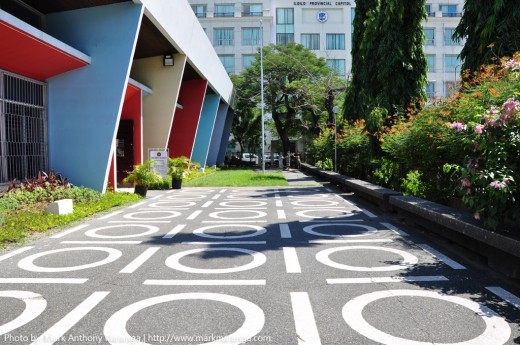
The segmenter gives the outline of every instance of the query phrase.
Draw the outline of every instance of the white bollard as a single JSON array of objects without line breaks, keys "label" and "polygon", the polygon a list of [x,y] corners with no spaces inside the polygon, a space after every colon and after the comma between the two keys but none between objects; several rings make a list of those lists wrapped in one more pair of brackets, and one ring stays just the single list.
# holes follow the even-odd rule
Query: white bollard
[{"label": "white bollard", "polygon": [[63,200],[58,200],[53,202],[47,207],[46,212],[52,214],[56,214],[60,215],[69,214],[73,212],[73,203],[72,199],[61,199]]}]

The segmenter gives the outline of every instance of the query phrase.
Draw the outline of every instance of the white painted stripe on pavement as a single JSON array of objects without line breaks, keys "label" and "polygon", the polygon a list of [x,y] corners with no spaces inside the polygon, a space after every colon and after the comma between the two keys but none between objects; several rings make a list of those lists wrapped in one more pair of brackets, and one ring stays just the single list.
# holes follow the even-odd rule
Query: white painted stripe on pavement
[{"label": "white painted stripe on pavement", "polygon": [[1,256],[0,257],[0,262],[16,255],[22,253],[31,249],[35,247],[32,246],[26,246],[28,247],[23,247],[12,251],[8,253]]},{"label": "white painted stripe on pavement", "polygon": [[276,200],[275,205],[276,203],[276,207],[283,207],[283,205],[282,200]]},{"label": "white painted stripe on pavement", "polygon": [[65,244],[132,244],[130,245],[139,244],[143,242],[141,241],[63,241],[60,243]]},{"label": "white painted stripe on pavement", "polygon": [[215,200],[219,198],[222,194],[217,194],[213,196],[212,199]]},{"label": "white painted stripe on pavement", "polygon": [[104,299],[110,292],[106,291],[98,291],[100,292],[95,292],[82,302],[74,309],[50,328],[30,345],[52,345],[57,341],[77,323]]},{"label": "white painted stripe on pavement", "polygon": [[147,201],[144,201],[140,202],[131,206],[127,207],[128,208],[134,208],[139,207],[145,204],[146,202]]},{"label": "white painted stripe on pavement", "polygon": [[163,239],[170,239],[174,237],[176,235],[181,231],[183,230],[186,225],[187,224],[179,224],[177,225],[165,235],[164,234]]},{"label": "white painted stripe on pavement", "polygon": [[198,211],[193,212],[193,213],[185,219],[189,220],[193,220],[204,211],[200,210],[196,210]]},{"label": "white painted stripe on pavement", "polygon": [[265,241],[183,241],[185,242],[181,242],[181,244],[190,245],[225,245],[231,244],[250,245],[264,245],[268,243]]},{"label": "white painted stripe on pavement", "polygon": [[500,287],[487,287],[485,288],[501,298],[505,301],[514,306],[515,308],[520,310],[520,299],[519,297]]},{"label": "white painted stripe on pavement", "polygon": [[118,224],[116,223],[123,224],[127,224],[144,223],[142,222],[151,223],[170,223],[173,221],[163,221],[153,220],[141,219],[137,219],[135,220],[131,220],[113,221],[108,221],[108,223]]},{"label": "white painted stripe on pavement", "polygon": [[379,277],[357,278],[341,278],[327,279],[327,284],[331,285],[334,284],[354,284],[377,283],[387,283],[410,282],[418,282],[441,281],[448,281],[449,279],[443,276],[403,276],[405,277],[397,276],[393,276],[389,277]]},{"label": "white painted stripe on pavement", "polygon": [[275,193],[275,197],[276,199],[280,199],[280,194],[279,193]]},{"label": "white painted stripe on pavement", "polygon": [[338,243],[386,243],[393,242],[393,240],[391,239],[366,239],[350,240],[342,239],[328,240],[325,239],[321,240],[309,240],[308,242],[312,244],[324,244],[331,243],[329,244]]},{"label": "white painted stripe on pavement", "polygon": [[286,219],[286,215],[284,210],[277,210],[278,219]]},{"label": "white painted stripe on pavement", "polygon": [[224,221],[202,221],[202,223],[265,223],[268,221],[264,220],[228,220]]},{"label": "white painted stripe on pavement", "polygon": [[99,218],[100,219],[107,219],[118,214],[122,213],[123,211],[124,210],[119,210],[114,212],[113,212]]},{"label": "white painted stripe on pavement", "polygon": [[361,219],[354,219],[336,220],[327,220],[313,219],[311,220],[299,220],[300,223],[330,223],[341,222],[339,223],[348,222],[362,222],[365,220]]},{"label": "white painted stripe on pavement", "polygon": [[385,226],[388,229],[404,237],[410,236],[409,235],[409,234],[395,226],[389,223],[381,222],[381,225]]},{"label": "white painted stripe on pavement", "polygon": [[212,201],[208,201],[206,202],[201,206],[202,208],[206,208],[212,204],[214,202]]},{"label": "white painted stripe on pavement", "polygon": [[365,209],[362,209],[362,212],[368,216],[368,217],[372,218],[376,218],[379,217],[369,211]]},{"label": "white painted stripe on pavement", "polygon": [[288,224],[279,224],[281,238],[292,238],[292,235]]},{"label": "white painted stripe on pavement", "polygon": [[292,247],[283,247],[283,251],[286,268],[287,273],[301,273],[301,268],[296,250],[296,248]]},{"label": "white painted stripe on pavement", "polygon": [[222,191],[221,189],[219,193],[223,193],[227,191],[227,189],[222,189]]},{"label": "white painted stripe on pavement", "polygon": [[454,269],[466,269],[466,267],[453,260],[440,252],[425,244],[416,244],[422,249],[446,264],[447,265]]},{"label": "white painted stripe on pavement", "polygon": [[154,197],[153,197],[149,200],[155,200],[160,198],[164,195],[161,194],[159,195],[158,195]]},{"label": "white painted stripe on pavement", "polygon": [[76,231],[84,228],[88,226],[88,224],[83,224],[73,228],[63,231],[55,235],[51,236],[51,238],[60,238],[70,234]]},{"label": "white painted stripe on pavement", "polygon": [[150,247],[135,259],[119,272],[120,273],[133,273],[150,258],[161,248],[159,247]]},{"label": "white painted stripe on pavement", "polygon": [[0,278],[0,284],[82,284],[89,280],[88,279],[78,278]]},{"label": "white painted stripe on pavement", "polygon": [[315,320],[314,315],[308,294],[305,292],[290,292],[293,312],[298,340],[298,345],[306,345],[310,344],[315,345],[321,345],[321,341]]},{"label": "white painted stripe on pavement", "polygon": [[266,280],[160,280],[151,279],[143,281],[143,285],[173,286],[238,286],[261,285],[266,285]]}]

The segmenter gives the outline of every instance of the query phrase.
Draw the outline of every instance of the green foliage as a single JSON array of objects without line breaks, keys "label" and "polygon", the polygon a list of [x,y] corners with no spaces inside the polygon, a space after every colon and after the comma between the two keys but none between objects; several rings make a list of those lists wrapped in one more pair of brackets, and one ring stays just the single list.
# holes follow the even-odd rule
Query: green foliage
[{"label": "green foliage", "polygon": [[518,5],[518,0],[497,0],[493,1],[485,0],[466,0],[462,17],[457,28],[454,36],[460,39],[465,39],[466,41],[460,55],[463,62],[462,70],[468,70],[471,72],[478,72],[481,65],[499,62],[496,58],[500,58],[506,56],[512,56],[516,51],[520,51],[520,8]]},{"label": "green foliage", "polygon": [[148,187],[153,183],[157,183],[161,181],[161,177],[156,170],[153,165],[153,160],[149,160],[139,165],[135,165],[133,171],[128,174],[123,180],[123,184],[131,183],[135,186],[139,186]]},{"label": "green foliage", "polygon": [[414,171],[409,171],[406,176],[407,177],[402,179],[402,189],[404,195],[412,195],[423,198],[426,198],[428,188],[425,184],[422,179],[424,174],[416,170]]},{"label": "green foliage", "polygon": [[[77,187],[66,190],[77,190],[74,192],[75,200],[73,214],[63,215],[46,214],[44,209],[46,204],[38,200],[38,197],[34,197],[27,195],[35,192],[19,191],[13,193],[9,193],[0,198],[0,204],[6,205],[5,200],[15,200],[18,204],[15,209],[12,208],[7,211],[4,207],[2,215],[3,221],[0,233],[0,245],[5,243],[22,241],[30,232],[42,232],[54,227],[61,226],[115,206],[137,201],[142,198],[136,194],[107,192],[103,194],[97,192],[83,187]],[[11,194],[11,198],[5,197]]]},{"label": "green foliage", "polygon": [[349,87],[345,101],[345,118],[351,120],[366,119],[374,107],[382,107],[393,117],[398,118],[400,114],[407,114],[411,110],[422,107],[421,102],[425,97],[424,87],[426,83],[427,62],[423,49],[424,36],[422,22],[426,18],[425,5],[425,0],[414,1],[394,0],[364,0],[356,3],[356,17],[354,21],[353,57],[352,68],[352,82]]},{"label": "green foliage", "polygon": [[288,184],[282,173],[265,173],[252,171],[251,169],[241,168],[237,168],[235,169],[223,169],[192,180],[184,183],[184,186],[189,187],[214,187],[235,186],[239,187],[250,186],[287,186]]},{"label": "green foliage", "polygon": [[[336,95],[345,88],[345,82],[335,76],[333,71],[328,67],[325,59],[319,58],[310,50],[298,44],[292,43],[286,46],[282,45],[271,45],[263,48],[264,62],[264,79],[265,111],[271,114],[273,122],[282,145],[282,151],[286,155],[289,149],[291,136],[299,136],[303,133],[312,133],[317,136],[323,124],[334,115],[332,111]],[[234,78],[237,104],[235,108],[239,118],[237,125],[243,121],[253,122],[250,127],[260,128],[260,124],[254,126],[255,117],[258,112],[257,106],[260,102],[260,63],[258,55],[256,61],[248,68],[243,71],[239,77]],[[253,138],[238,127],[237,126],[236,135]]]},{"label": "green foliage", "polygon": [[168,158],[168,174],[172,176],[172,178],[179,179],[183,179],[196,165],[192,164],[189,158],[185,156],[178,156],[180,157]]},{"label": "green foliage", "polygon": [[334,170],[334,164],[332,159],[330,158],[325,158],[324,162],[320,160],[315,163],[315,166],[322,169],[332,171]]}]

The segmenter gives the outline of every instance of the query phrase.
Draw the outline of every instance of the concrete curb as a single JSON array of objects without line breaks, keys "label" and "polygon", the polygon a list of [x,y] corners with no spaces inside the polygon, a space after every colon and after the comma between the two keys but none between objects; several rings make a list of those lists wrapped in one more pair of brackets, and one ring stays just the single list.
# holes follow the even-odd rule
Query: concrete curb
[{"label": "concrete curb", "polygon": [[328,171],[306,164],[301,164],[301,169],[335,183],[344,189],[353,193],[357,196],[374,204],[384,211],[397,213],[403,217],[407,223],[412,223],[444,237],[487,258],[488,265],[512,278],[520,278],[520,239],[510,237],[485,228],[482,223],[475,220],[471,214],[443,205],[412,196],[404,196],[400,193],[393,190],[375,185],[371,183]]}]

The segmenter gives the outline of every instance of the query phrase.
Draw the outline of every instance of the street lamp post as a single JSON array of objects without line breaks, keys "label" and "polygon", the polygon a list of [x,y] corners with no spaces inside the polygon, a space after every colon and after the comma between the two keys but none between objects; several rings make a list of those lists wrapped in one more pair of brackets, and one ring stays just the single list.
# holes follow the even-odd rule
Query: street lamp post
[{"label": "street lamp post", "polygon": [[335,129],[334,144],[334,172],[338,173],[337,172],[337,113],[339,112],[339,108],[338,106],[334,106],[332,110],[333,110],[334,116],[334,125]]},{"label": "street lamp post", "polygon": [[[260,75],[261,91],[261,122],[262,134],[261,132],[262,138],[261,142],[262,148],[262,171],[265,175],[265,158],[264,127],[264,82],[263,59],[263,24],[261,19],[260,22],[260,71],[261,77]],[[273,159],[271,156],[271,160]]]}]

